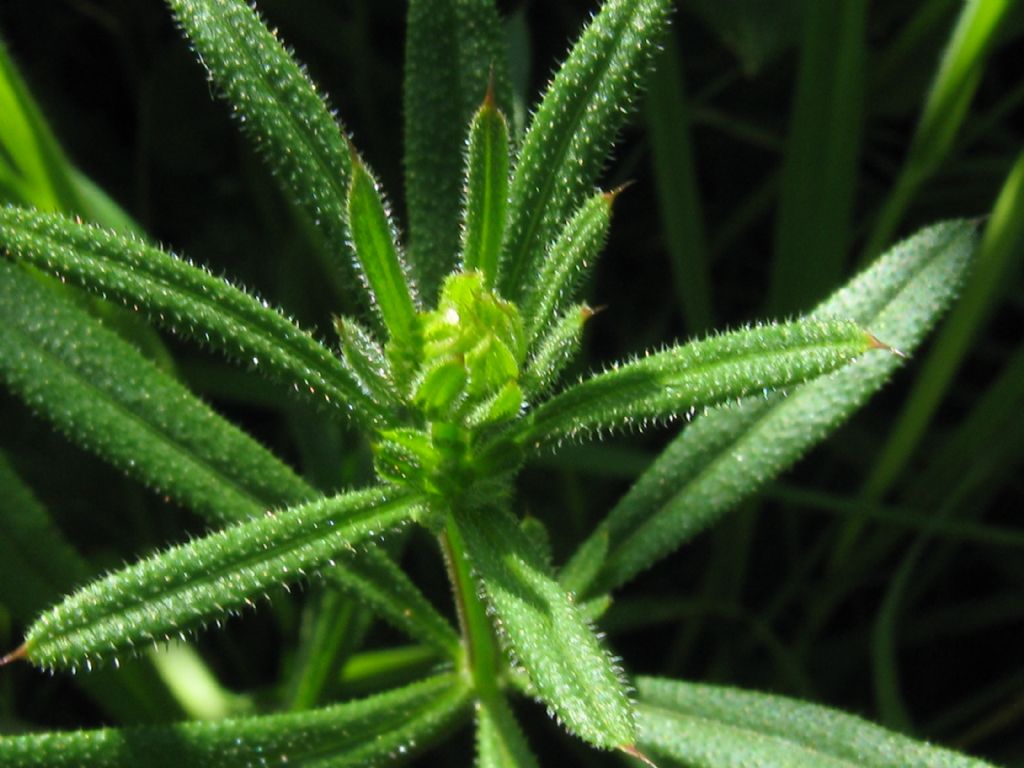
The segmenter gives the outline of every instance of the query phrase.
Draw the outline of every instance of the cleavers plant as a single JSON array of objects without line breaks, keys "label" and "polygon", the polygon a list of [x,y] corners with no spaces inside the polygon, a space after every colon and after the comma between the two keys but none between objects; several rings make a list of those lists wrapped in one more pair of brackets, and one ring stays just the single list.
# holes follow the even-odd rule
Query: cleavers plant
[{"label": "cleavers plant", "polygon": [[[804,452],[877,390],[931,327],[955,294],[975,242],[973,222],[940,223],[895,247],[806,318],[754,326],[639,355],[574,383],[563,381],[594,311],[579,295],[609,231],[617,191],[595,190],[604,160],[637,95],[668,21],[668,0],[607,0],[585,29],[520,135],[507,124],[509,86],[496,9],[489,0],[412,0],[409,5],[406,93],[408,238],[403,244],[379,183],[301,69],[244,0],[168,0],[218,89],[340,272],[360,286],[364,317],[336,317],[337,347],[331,348],[265,302],[127,230],[26,207],[0,209],[0,376],[11,391],[74,441],[205,518],[217,530],[117,569],[77,590],[32,622],[22,645],[3,658],[57,671],[90,671],[239,612],[276,587],[315,578],[354,597],[429,650],[438,662],[429,678],[363,699],[300,711],[161,726],[0,737],[0,765],[382,765],[401,760],[474,715],[480,768],[537,765],[507,698],[520,692],[541,701],[566,730],[597,748],[688,765],[970,765],[975,761],[899,737],[845,715],[783,699],[646,678],[631,683],[593,628],[612,591],[678,546]],[[252,439],[216,414],[58,283],[82,288],[284,383],[330,416],[358,425],[372,446],[375,485],[325,497]],[[516,515],[515,477],[524,462],[565,444],[698,416],[561,569],[553,566],[541,527]],[[389,547],[411,523],[429,530],[444,555],[459,621],[456,631],[397,566]]]}]

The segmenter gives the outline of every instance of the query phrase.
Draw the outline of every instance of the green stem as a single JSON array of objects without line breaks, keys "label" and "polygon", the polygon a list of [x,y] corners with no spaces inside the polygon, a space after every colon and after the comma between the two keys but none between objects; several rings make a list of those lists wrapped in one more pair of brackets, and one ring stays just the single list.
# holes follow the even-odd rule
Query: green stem
[{"label": "green stem", "polygon": [[446,516],[446,528],[439,536],[446,563],[456,605],[464,650],[464,655],[460,666],[480,699],[488,701],[499,696],[498,676],[499,658],[491,625],[485,606],[480,598],[466,553],[464,542],[449,512]]}]

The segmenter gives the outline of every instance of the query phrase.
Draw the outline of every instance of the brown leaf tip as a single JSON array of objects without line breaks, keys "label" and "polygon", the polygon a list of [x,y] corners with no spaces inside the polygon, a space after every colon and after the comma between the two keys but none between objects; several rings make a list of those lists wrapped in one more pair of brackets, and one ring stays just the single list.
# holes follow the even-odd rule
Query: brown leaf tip
[{"label": "brown leaf tip", "polygon": [[494,79],[494,67],[492,63],[489,70],[486,90],[481,108],[485,110],[492,110],[496,109],[496,103]]},{"label": "brown leaf tip", "polygon": [[658,768],[658,766],[648,757],[644,754],[634,745],[622,745],[617,748],[622,752],[636,759],[653,768]]},{"label": "brown leaf tip", "polygon": [[609,206],[612,206],[620,194],[631,187],[635,184],[635,180],[630,180],[604,193],[603,197],[607,202]]},{"label": "brown leaf tip", "polygon": [[584,303],[580,308],[580,310],[583,322],[590,320],[591,318],[607,309],[608,305],[600,305],[596,307],[591,307]]},{"label": "brown leaf tip", "polygon": [[2,657],[0,660],[0,668],[13,662],[27,658],[27,644],[22,644],[18,648]]},{"label": "brown leaf tip", "polygon": [[901,358],[907,359],[908,355],[897,348],[883,342],[869,332],[868,335],[869,349],[878,349],[887,351]]}]

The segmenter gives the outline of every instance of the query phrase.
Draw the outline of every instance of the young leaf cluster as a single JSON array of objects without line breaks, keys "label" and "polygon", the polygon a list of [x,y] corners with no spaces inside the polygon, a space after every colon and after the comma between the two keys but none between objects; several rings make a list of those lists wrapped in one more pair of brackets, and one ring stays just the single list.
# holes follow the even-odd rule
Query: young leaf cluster
[{"label": "young leaf cluster", "polygon": [[[521,137],[511,132],[504,111],[509,83],[494,4],[481,0],[414,0],[409,7],[406,189],[410,234],[404,242],[381,184],[294,59],[243,0],[169,0],[177,21],[289,199],[310,222],[333,268],[351,276],[367,321],[338,312],[336,347],[320,340],[273,306],[135,234],[17,205],[0,209],[0,376],[8,389],[80,445],[201,515],[218,529],[120,568],[82,587],[39,616],[3,663],[24,659],[46,670],[90,670],[240,612],[271,591],[313,577],[352,595],[436,655],[442,673],[366,699],[303,712],[146,728],[0,738],[0,763],[7,765],[251,765],[257,760],[322,765],[388,765],[475,713],[480,767],[537,765],[508,700],[517,689],[542,702],[566,730],[590,745],[643,758],[642,748],[682,761],[720,753],[717,737],[742,758],[770,727],[753,716],[766,705],[697,700],[694,717],[752,717],[740,737],[691,735],[674,683],[642,682],[637,706],[622,668],[590,623],[594,603],[663,556],[809,447],[877,389],[900,362],[895,349],[913,349],[952,298],[974,242],[971,223],[945,223],[899,246],[809,317],[756,325],[637,355],[572,383],[563,382],[593,311],[579,293],[608,236],[617,191],[596,190],[600,171],[662,40],[671,4],[668,0],[607,0],[590,21],[547,89]],[[361,428],[372,450],[375,476],[364,488],[324,496],[99,322],[62,283],[118,303],[168,331],[198,342],[316,402],[326,416]],[[611,513],[560,572],[553,567],[543,525],[519,520],[514,474],[526,460],[576,441],[702,414]],[[378,544],[412,523],[436,537],[452,584],[459,635]],[[893,738],[841,722],[849,737],[886,745]],[[757,457],[746,476],[727,462]],[[770,744],[785,757],[802,746]]]}]

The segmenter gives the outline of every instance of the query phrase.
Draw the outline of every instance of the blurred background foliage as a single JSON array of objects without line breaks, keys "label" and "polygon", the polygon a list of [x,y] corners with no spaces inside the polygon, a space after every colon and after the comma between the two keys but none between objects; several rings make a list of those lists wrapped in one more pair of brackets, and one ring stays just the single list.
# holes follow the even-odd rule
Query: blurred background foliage
[{"label": "blurred background foliage", "polygon": [[[1021,265],[1024,254],[1024,3],[951,0],[683,0],[644,104],[608,166],[603,186],[637,182],[618,202],[611,240],[589,295],[607,308],[590,326],[588,367],[678,338],[767,316],[791,316],[809,308],[893,240],[941,217],[986,217],[982,251],[963,299],[929,343],[880,396],[830,440],[713,530],[624,589],[601,624],[630,671],[727,683],[814,699],[1007,764],[1024,766],[1024,306]],[[13,202],[132,219],[152,237],[244,284],[328,337],[331,315],[343,309],[348,290],[324,266],[302,221],[278,193],[158,0],[10,0],[0,3],[0,39],[41,111],[28,134],[49,147],[50,166],[26,167],[11,109],[0,99],[0,196]],[[401,214],[403,3],[393,0],[263,0],[258,5],[324,89]],[[97,569],[201,529],[201,523],[61,440],[9,395],[0,394],[0,451]],[[365,445],[276,388],[168,337],[172,358],[159,358],[220,411],[242,424],[324,489],[362,484],[371,470]],[[675,432],[672,428],[565,451],[522,476],[520,509],[550,527],[557,558],[566,556]],[[283,650],[301,630],[304,603],[326,599],[311,590],[200,638],[201,652],[229,689],[273,693],[290,661]],[[518,99],[516,126],[593,7],[591,2],[502,2]],[[12,668],[0,676],[0,720],[56,727],[124,721],[102,696],[102,678],[80,689],[70,680]],[[404,563],[440,606],[451,603],[433,548],[411,542]],[[537,707],[524,706],[523,717],[551,739],[533,739],[543,757],[593,761],[593,753],[561,737]],[[351,649],[402,645],[402,638],[365,618],[351,621]],[[356,654],[336,691],[341,696],[358,693],[374,657]],[[13,647],[25,621],[9,599],[0,604],[0,642]],[[107,320],[159,356],[163,347],[133,321],[110,313]],[[469,733],[424,764],[464,765]],[[151,711],[131,711],[135,720],[165,718],[172,709],[156,700]]]}]

